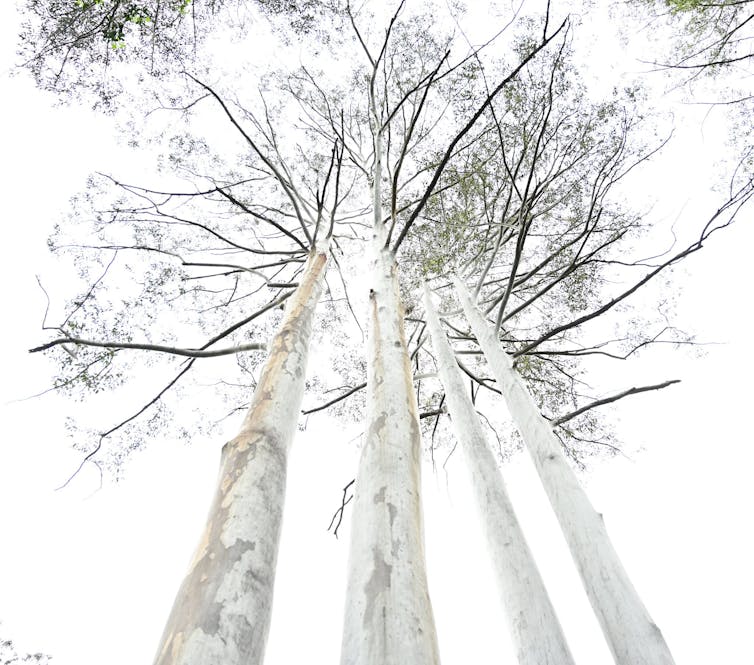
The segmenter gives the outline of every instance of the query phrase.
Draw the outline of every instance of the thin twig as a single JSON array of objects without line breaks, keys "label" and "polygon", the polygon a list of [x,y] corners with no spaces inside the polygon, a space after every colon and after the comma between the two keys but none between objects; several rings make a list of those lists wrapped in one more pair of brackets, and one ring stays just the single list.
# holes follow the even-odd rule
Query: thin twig
[{"label": "thin twig", "polygon": [[340,507],[335,511],[327,530],[330,531],[337,518],[337,522],[333,531],[333,534],[337,540],[338,535],[338,531],[341,525],[343,519],[345,506],[354,498],[352,493],[350,497],[346,498],[348,489],[355,483],[355,478],[344,486],[342,491],[343,493]]}]

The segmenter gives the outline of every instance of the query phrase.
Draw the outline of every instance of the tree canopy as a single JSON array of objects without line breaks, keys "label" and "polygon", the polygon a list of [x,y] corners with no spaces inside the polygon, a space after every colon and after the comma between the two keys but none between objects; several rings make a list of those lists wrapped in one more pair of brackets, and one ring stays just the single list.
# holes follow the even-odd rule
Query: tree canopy
[{"label": "tree canopy", "polygon": [[[272,63],[218,85],[193,74],[165,68],[165,90],[176,80],[183,87],[180,104],[162,103],[159,119],[151,107],[137,140],[159,133],[161,184],[123,183],[114,175],[93,177],[89,191],[76,200],[70,222],[61,225],[51,247],[74,255],[87,282],[57,319],[44,324],[56,337],[32,350],[55,354],[62,369],[53,387],[80,396],[151,376],[163,383],[111,427],[81,440],[88,457],[101,456],[101,442],[122,430],[131,449],[141,445],[159,422],[170,422],[171,392],[208,357],[228,356],[219,379],[230,414],[243,405],[279,310],[293,288],[315,238],[332,232],[339,277],[331,278],[318,345],[323,368],[310,381],[325,394],[307,399],[306,414],[332,402],[345,415],[339,398],[353,400],[349,417],[358,418],[364,367],[360,357],[362,292],[350,285],[369,234],[362,221],[370,206],[366,193],[375,152],[369,135],[377,121],[385,138],[383,203],[390,216],[388,240],[399,255],[404,295],[411,310],[422,278],[444,293],[450,272],[461,271],[476,283],[476,291],[546,413],[556,424],[569,453],[580,463],[596,451],[618,449],[609,429],[590,407],[611,401],[591,398],[585,363],[594,356],[623,359],[654,343],[689,344],[692,340],[660,316],[643,313],[643,324],[620,325],[612,337],[590,334],[586,323],[618,312],[637,290],[698,249],[710,234],[728,223],[751,194],[750,181],[735,181],[730,196],[691,240],[656,261],[631,252],[649,230],[617,193],[623,179],[661,147],[663,140],[651,138],[646,100],[638,89],[615,90],[611,98],[592,101],[572,61],[574,30],[567,20],[558,27],[549,15],[514,18],[514,27],[473,47],[438,25],[428,8],[400,4],[382,36],[365,9],[341,8],[333,14],[349,23],[319,21],[316,35],[299,37],[312,43],[306,64]],[[468,359],[461,362],[477,391],[495,392],[478,361],[472,338],[462,328],[457,331]],[[427,432],[435,432],[443,410],[443,394],[419,381],[418,390]],[[417,309],[411,335],[416,374],[432,374],[434,362],[424,349],[423,321]],[[282,50],[287,40],[256,24]],[[125,453],[122,444],[107,447],[117,461]],[[333,70],[335,51],[320,45],[337,43],[340,65]],[[169,51],[158,52],[164,67],[171,68]],[[332,326],[341,327],[346,334],[333,341]],[[103,3],[77,9],[104,12]]]}]

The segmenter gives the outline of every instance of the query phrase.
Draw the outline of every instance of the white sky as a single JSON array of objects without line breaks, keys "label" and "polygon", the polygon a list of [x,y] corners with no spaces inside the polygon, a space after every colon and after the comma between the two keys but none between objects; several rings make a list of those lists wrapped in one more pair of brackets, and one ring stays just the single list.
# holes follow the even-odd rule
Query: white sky
[{"label": "white sky", "polygon": [[[113,162],[108,124],[80,110],[57,109],[25,79],[3,77],[0,136],[3,236],[0,261],[4,308],[0,365],[3,439],[0,445],[0,637],[14,639],[21,650],[50,652],[54,665],[128,665],[150,661],[204,520],[222,446],[231,430],[191,447],[160,439],[132,462],[124,482],[91,495],[97,484],[95,474],[83,474],[71,492],[52,491],[79,461],[63,429],[65,413],[55,399],[7,403],[47,386],[49,366],[25,350],[42,339],[40,325],[44,302],[33,275],[52,273],[44,242],[70,195],[80,190],[90,170]],[[748,337],[751,329],[749,255],[754,239],[751,209],[733,227],[716,236],[688,263],[679,302],[679,323],[703,338],[726,342],[700,358],[667,349],[623,368],[613,388],[681,377],[683,383],[664,392],[629,398],[615,412],[621,438],[641,453],[600,464],[584,479],[593,502],[604,515],[618,552],[680,665],[754,662],[749,639],[754,555],[750,511],[754,501],[752,437],[750,431],[752,362]],[[343,485],[353,477],[356,464],[355,429],[337,426],[323,416],[310,419],[308,431],[295,441],[267,665],[338,661],[348,534],[347,522],[338,541],[325,531]],[[457,455],[448,463],[448,475],[425,468],[426,533],[430,584],[444,665],[510,663],[501,617]],[[602,665],[610,660],[528,459],[521,454],[502,469],[579,665]],[[654,194],[672,191],[672,205],[703,222],[705,210],[695,197],[712,171],[689,158],[715,148],[707,135],[694,126],[680,135],[678,157],[653,176]],[[0,38],[3,68],[10,60],[16,20],[3,8]]]}]

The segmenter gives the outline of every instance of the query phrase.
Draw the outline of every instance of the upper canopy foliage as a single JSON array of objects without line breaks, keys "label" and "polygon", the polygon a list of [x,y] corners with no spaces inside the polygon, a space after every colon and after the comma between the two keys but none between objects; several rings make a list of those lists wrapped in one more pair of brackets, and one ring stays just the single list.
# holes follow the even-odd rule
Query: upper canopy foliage
[{"label": "upper canopy foliage", "polygon": [[324,10],[337,13],[337,8],[324,0],[256,0],[252,3],[234,0],[25,0],[25,18],[20,33],[19,55],[40,86],[61,93],[63,98],[82,97],[93,101],[101,108],[112,110],[113,100],[125,91],[133,95],[126,80],[128,71],[133,71],[138,82],[149,76],[161,78],[188,69],[201,71],[204,58],[203,45],[211,35],[247,33],[250,25],[265,17],[284,23],[288,30],[298,34],[313,32]]},{"label": "upper canopy foliage", "polygon": [[713,73],[723,68],[738,64],[744,64],[754,56],[752,48],[752,23],[754,19],[754,2],[750,0],[722,0],[718,2],[709,2],[701,0],[650,0],[646,3],[654,7],[657,12],[669,12],[673,20],[681,23],[684,31],[678,37],[674,46],[672,55],[667,55],[663,64],[669,67],[696,72],[706,71]]},{"label": "upper canopy foliage", "polygon": [[[713,230],[725,225],[751,194],[751,183],[736,183],[729,198],[691,242],[649,261],[632,250],[644,231],[644,219],[624,206],[616,189],[628,173],[644,162],[659,143],[644,127],[644,98],[634,89],[617,89],[606,99],[591,99],[573,63],[573,26],[549,16],[507,16],[513,27],[495,38],[499,27],[452,29],[460,13],[438,20],[445,4],[407,3],[380,20],[384,5],[327,8],[323,3],[262,3],[268,11],[312,17],[296,44],[258,21],[247,24],[246,43],[264,44],[263,51],[238,50],[230,75],[208,48],[200,70],[187,62],[199,38],[218,28],[223,4],[191,5],[184,14],[174,5],[95,2],[75,7],[34,0],[34,18],[51,9],[43,42],[28,41],[43,57],[32,61],[38,79],[49,82],[49,62],[61,64],[54,83],[76,87],[88,65],[121,55],[147,63],[164,78],[135,133],[141,143],[151,134],[162,150],[161,171],[154,183],[124,183],[116,176],[96,177],[52,242],[55,250],[71,252],[82,269],[83,291],[47,322],[56,338],[38,348],[54,355],[62,368],[55,387],[76,392],[115,387],[126,379],[150,386],[150,399],[131,400],[127,415],[103,434],[128,433],[121,448],[109,446],[116,460],[144,439],[137,424],[146,417],[150,436],[186,376],[217,382],[233,411],[243,407],[261,357],[257,351],[269,335],[316,239],[331,235],[336,270],[329,275],[317,343],[319,359],[309,386],[323,391],[306,399],[308,408],[353,391],[365,378],[361,359],[364,244],[372,236],[370,191],[379,177],[382,221],[389,229],[388,245],[398,256],[409,322],[410,351],[418,376],[434,371],[414,290],[424,278],[445,295],[450,271],[460,271],[472,285],[547,415],[563,421],[558,430],[572,455],[579,460],[610,440],[593,411],[568,419],[594,397],[584,381],[584,359],[595,356],[623,358],[652,343],[688,341],[658,314],[629,325],[622,311],[617,334],[584,332],[590,321],[617,313],[636,290],[697,249]],[[463,321],[448,319],[475,392],[495,392]],[[442,407],[441,387],[423,381],[418,389],[424,412],[437,416]],[[105,32],[120,24],[127,48],[114,50]],[[102,437],[83,446],[101,458]],[[203,358],[216,351],[225,356],[209,369]],[[382,172],[375,168],[376,145],[382,146]],[[63,34],[76,35],[66,46]]]}]

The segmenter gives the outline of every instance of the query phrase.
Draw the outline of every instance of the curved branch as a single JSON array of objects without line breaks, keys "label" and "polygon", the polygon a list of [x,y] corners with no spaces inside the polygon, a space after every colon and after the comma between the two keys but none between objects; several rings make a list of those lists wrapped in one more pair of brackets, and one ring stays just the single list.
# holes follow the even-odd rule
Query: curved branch
[{"label": "curved branch", "polygon": [[[711,217],[704,226],[697,240],[691,243],[685,248],[646,274],[630,287],[595,310],[572,321],[554,328],[510,355],[517,357],[528,353],[544,342],[562,332],[579,326],[605,313],[630,296],[662,271],[678,262],[702,248],[704,242],[715,232],[732,224],[738,211],[754,194],[754,179],[749,181],[729,198]],[[728,218],[724,221],[717,220],[728,212]]]},{"label": "curved branch", "polygon": [[612,396],[595,401],[578,409],[573,412],[552,420],[551,425],[558,426],[578,416],[587,411],[597,407],[617,401],[627,396],[644,392],[662,389],[674,384],[680,383],[679,379],[669,380],[663,383],[639,387],[634,387]]},{"label": "curved branch", "polygon": [[347,497],[347,491],[354,484],[356,479],[354,478],[342,488],[342,493],[341,505],[335,512],[328,527],[328,531],[333,528],[333,524],[337,521],[333,533],[337,540],[338,532],[342,522],[346,505],[354,498],[353,492],[350,497]]}]

